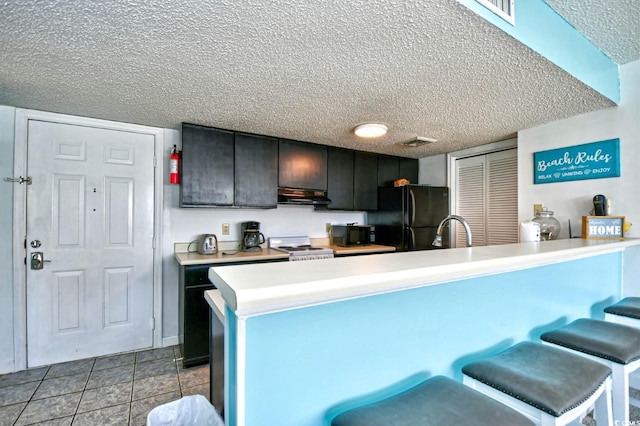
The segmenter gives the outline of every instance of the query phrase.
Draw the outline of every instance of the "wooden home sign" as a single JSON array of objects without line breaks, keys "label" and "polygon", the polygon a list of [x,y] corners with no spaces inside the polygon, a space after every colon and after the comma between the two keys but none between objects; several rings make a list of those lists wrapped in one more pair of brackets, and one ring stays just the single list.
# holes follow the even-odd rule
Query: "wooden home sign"
[{"label": "wooden home sign", "polygon": [[587,239],[616,240],[620,240],[624,239],[624,226],[625,216],[582,216],[582,238]]}]

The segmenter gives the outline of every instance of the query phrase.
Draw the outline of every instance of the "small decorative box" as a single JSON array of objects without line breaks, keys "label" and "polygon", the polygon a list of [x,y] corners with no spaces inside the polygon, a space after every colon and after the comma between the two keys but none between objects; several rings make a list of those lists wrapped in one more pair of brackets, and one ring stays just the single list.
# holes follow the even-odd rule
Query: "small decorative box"
[{"label": "small decorative box", "polygon": [[582,239],[589,239],[612,240],[620,240],[624,239],[624,228],[625,216],[582,216]]}]

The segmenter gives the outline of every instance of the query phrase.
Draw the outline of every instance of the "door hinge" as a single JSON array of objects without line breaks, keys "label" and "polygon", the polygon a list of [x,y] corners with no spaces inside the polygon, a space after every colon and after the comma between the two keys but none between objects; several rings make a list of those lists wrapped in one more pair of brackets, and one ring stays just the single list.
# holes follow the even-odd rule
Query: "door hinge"
[{"label": "door hinge", "polygon": [[153,168],[155,169],[157,166],[157,158],[154,154],[153,161]]},{"label": "door hinge", "polygon": [[150,325],[152,330],[155,330],[155,319],[153,316],[150,321]]},{"label": "door hinge", "polygon": [[156,237],[152,237],[152,248],[155,249],[156,247]]}]

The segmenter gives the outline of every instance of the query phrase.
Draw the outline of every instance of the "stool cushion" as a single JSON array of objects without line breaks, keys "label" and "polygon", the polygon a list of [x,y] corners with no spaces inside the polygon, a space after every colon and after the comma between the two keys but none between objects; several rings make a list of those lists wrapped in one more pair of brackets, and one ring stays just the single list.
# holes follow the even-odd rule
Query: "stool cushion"
[{"label": "stool cushion", "polygon": [[354,409],[338,415],[332,422],[332,426],[365,426],[388,425],[401,426],[430,425],[434,426],[449,425],[479,425],[530,426],[534,423],[514,410],[452,379],[442,376],[436,376],[406,391],[382,401]]},{"label": "stool cushion", "polygon": [[603,364],[569,352],[565,350],[531,342],[521,342],[497,355],[465,365],[462,370],[464,374],[547,413],[557,417],[581,404],[595,392],[611,373],[610,368]]},{"label": "stool cushion", "polygon": [[617,315],[624,316],[636,319],[640,319],[640,297],[629,297],[623,299],[617,303],[613,305],[607,307],[603,310],[606,313]]},{"label": "stool cushion", "polygon": [[640,358],[640,330],[629,326],[603,321],[588,319],[579,319],[563,327],[544,333],[539,337],[544,341],[552,343],[621,364],[626,364]]}]

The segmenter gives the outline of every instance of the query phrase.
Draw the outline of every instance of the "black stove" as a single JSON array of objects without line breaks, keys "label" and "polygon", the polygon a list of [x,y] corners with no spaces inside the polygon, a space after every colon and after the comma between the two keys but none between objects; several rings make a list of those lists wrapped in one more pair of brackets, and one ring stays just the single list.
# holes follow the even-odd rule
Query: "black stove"
[{"label": "black stove", "polygon": [[269,239],[269,248],[289,253],[289,261],[322,259],[335,257],[332,249],[327,248],[311,246],[309,237],[273,237]]}]

